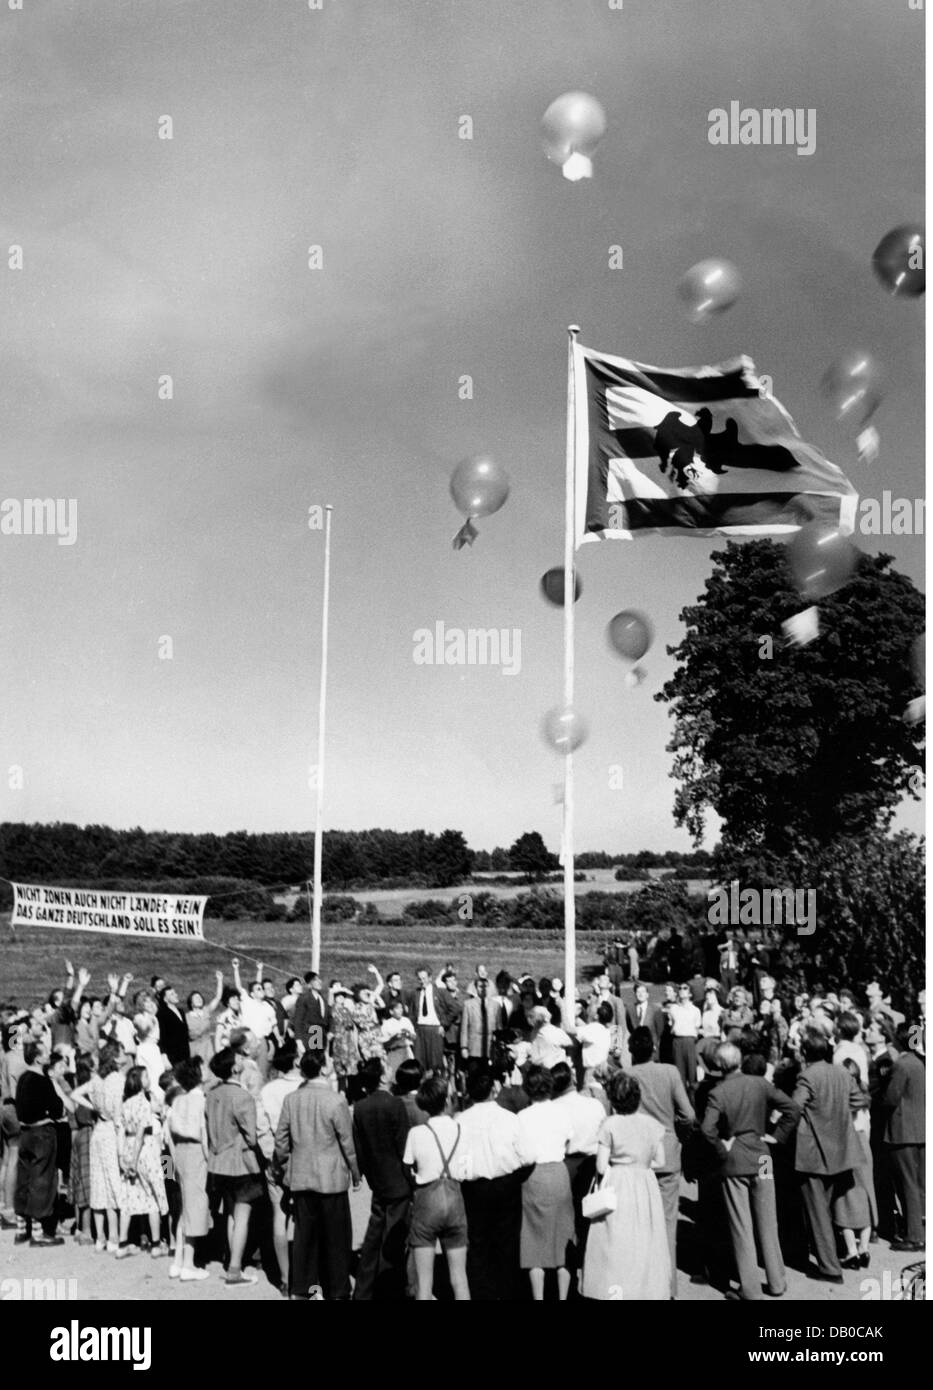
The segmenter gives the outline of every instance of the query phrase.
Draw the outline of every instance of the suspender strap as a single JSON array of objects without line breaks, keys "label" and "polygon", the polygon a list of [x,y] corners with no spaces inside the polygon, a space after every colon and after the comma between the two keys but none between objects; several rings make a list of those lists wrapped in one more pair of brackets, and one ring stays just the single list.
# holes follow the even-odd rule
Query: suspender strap
[{"label": "suspender strap", "polygon": [[457,1135],[449,1155],[445,1156],[441,1143],[437,1134],[433,1129],[429,1123],[427,1127],[431,1132],[440,1153],[442,1164],[442,1176],[454,1182],[449,1167],[449,1163],[452,1159],[458,1145],[461,1134],[459,1123],[457,1126]]}]

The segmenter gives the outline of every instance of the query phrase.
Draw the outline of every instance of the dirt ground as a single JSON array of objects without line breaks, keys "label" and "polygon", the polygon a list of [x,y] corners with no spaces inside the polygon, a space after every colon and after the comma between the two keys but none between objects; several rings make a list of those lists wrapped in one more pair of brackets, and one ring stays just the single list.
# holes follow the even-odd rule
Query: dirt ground
[{"label": "dirt ground", "polygon": [[[226,1290],[220,1264],[210,1265],[211,1279],[183,1284],[168,1278],[168,1259],[153,1260],[143,1252],[118,1262],[113,1256],[76,1245],[70,1237],[62,1247],[42,1250],[13,1244],[13,1231],[1,1231],[0,1236],[0,1302],[38,1295],[36,1290],[22,1281],[58,1281],[55,1292],[60,1298],[95,1301],[198,1300],[223,1300],[232,1302],[283,1301],[280,1294],[260,1271],[257,1285]],[[924,1256],[895,1253],[883,1241],[871,1247],[870,1269],[844,1273],[844,1285],[829,1285],[810,1280],[800,1271],[788,1268],[788,1290],[784,1301],[825,1302],[888,1301],[899,1296],[899,1271]],[[691,1220],[682,1218],[679,1233],[679,1296],[682,1300],[722,1302],[723,1294],[709,1285],[693,1283],[690,1275],[693,1229]],[[369,1193],[365,1187],[358,1193],[351,1193],[354,1247],[358,1247],[364,1233],[369,1211]],[[697,1191],[686,1183],[681,1192],[688,1211]]]}]

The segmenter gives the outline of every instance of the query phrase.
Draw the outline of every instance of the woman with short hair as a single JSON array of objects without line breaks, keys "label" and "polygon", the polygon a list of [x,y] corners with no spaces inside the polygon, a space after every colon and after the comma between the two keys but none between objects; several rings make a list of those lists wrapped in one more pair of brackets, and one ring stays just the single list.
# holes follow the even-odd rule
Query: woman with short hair
[{"label": "woman with short hair", "polygon": [[665,1166],[664,1125],[639,1109],[641,1090],[638,1078],[619,1070],[609,1079],[607,1088],[613,1114],[605,1120],[599,1132],[596,1169],[605,1186],[615,1194],[615,1208],[590,1224],[584,1261],[582,1291],[583,1297],[603,1301],[669,1300],[671,1283],[669,1247],[662,1198],[655,1171]]},{"label": "woman with short hair", "polygon": [[575,1227],[570,1179],[564,1160],[574,1133],[572,1119],[566,1107],[552,1104],[553,1078],[548,1068],[531,1062],[526,1069],[523,1086],[531,1104],[518,1113],[517,1153],[524,1165],[535,1165],[522,1186],[522,1221],[520,1247],[520,1265],[529,1272],[533,1300],[543,1302],[545,1270],[556,1268],[559,1298],[566,1301],[569,1291],[568,1247],[575,1243]]},{"label": "woman with short hair", "polygon": [[165,1116],[164,1130],[168,1151],[173,1163],[175,1177],[179,1185],[182,1207],[177,1229],[175,1258],[169,1269],[169,1278],[179,1278],[181,1282],[203,1280],[209,1277],[207,1269],[195,1267],[196,1242],[209,1234],[211,1227],[207,1190],[208,1141],[205,1114],[205,1100],[200,1062],[195,1058],[177,1063],[173,1074],[179,1089],[173,1095]]},{"label": "woman with short hair", "polygon": [[161,1160],[161,1130],[150,1092],[150,1078],[146,1066],[129,1067],[125,1081],[121,1114],[117,1127],[118,1146],[123,1177],[123,1199],[120,1212],[120,1244],[116,1258],[124,1258],[136,1252],[136,1247],[129,1242],[130,1218],[135,1215],[148,1216],[151,1236],[150,1257],[157,1258],[166,1255],[166,1247],[161,1238],[160,1227],[161,1219],[168,1211]]}]

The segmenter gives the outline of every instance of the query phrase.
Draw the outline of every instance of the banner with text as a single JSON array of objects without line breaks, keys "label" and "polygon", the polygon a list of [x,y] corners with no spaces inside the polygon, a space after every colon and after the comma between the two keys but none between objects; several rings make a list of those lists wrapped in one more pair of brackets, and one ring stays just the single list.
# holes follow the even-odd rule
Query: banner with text
[{"label": "banner with text", "polygon": [[200,896],[50,887],[13,883],[14,901],[11,926],[48,926],[137,937],[203,940],[203,917],[207,896]]}]

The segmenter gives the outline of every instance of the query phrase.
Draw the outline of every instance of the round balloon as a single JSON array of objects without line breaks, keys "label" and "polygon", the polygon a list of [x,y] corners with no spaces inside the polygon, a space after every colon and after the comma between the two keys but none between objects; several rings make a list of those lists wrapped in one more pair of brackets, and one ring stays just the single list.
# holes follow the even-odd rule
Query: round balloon
[{"label": "round balloon", "polygon": [[678,293],[694,322],[701,322],[730,308],[736,301],[741,291],[741,276],[733,264],[723,259],[713,258],[698,263],[691,267],[682,278],[678,286]]},{"label": "round balloon", "polygon": [[547,712],[542,723],[542,734],[545,740],[554,751],[561,754],[568,754],[581,746],[588,735],[588,726],[584,718],[572,707],[558,707]]},{"label": "round balloon", "polygon": [[836,419],[858,430],[870,418],[882,400],[882,373],[877,361],[867,352],[858,350],[839,357],[826,371],[821,382],[822,393],[832,406]]},{"label": "round balloon", "polygon": [[610,647],[620,655],[634,662],[639,661],[649,648],[653,639],[651,625],[646,616],[636,610],[625,610],[612,617],[607,628],[607,637]]},{"label": "round balloon", "polygon": [[924,245],[924,229],[915,223],[896,227],[887,233],[875,249],[872,261],[874,272],[881,283],[895,296],[918,297],[925,292]]},{"label": "round balloon", "polygon": [[798,530],[788,543],[787,554],[795,585],[803,596],[812,600],[826,597],[841,588],[851,577],[857,565],[859,553],[852,541],[838,529],[818,522],[809,522]]},{"label": "round balloon", "polygon": [[[565,571],[562,566],[548,570],[542,577],[540,583],[540,587],[544,598],[553,605],[563,607],[565,591]],[[579,598],[582,592],[582,582],[578,573],[573,571],[574,603]]]},{"label": "round balloon", "polygon": [[573,180],[590,176],[592,172],[591,156],[606,130],[607,125],[605,111],[599,102],[589,94],[581,92],[568,92],[557,98],[545,111],[541,124],[544,147],[548,158],[561,166],[565,176]]},{"label": "round balloon", "polygon": [[458,510],[467,517],[476,517],[494,514],[503,506],[509,495],[509,479],[504,469],[488,456],[477,456],[462,461],[451,476],[450,491]]},{"label": "round balloon", "polygon": [[921,633],[913,642],[911,654],[913,673],[921,689],[925,689],[925,633]]}]

